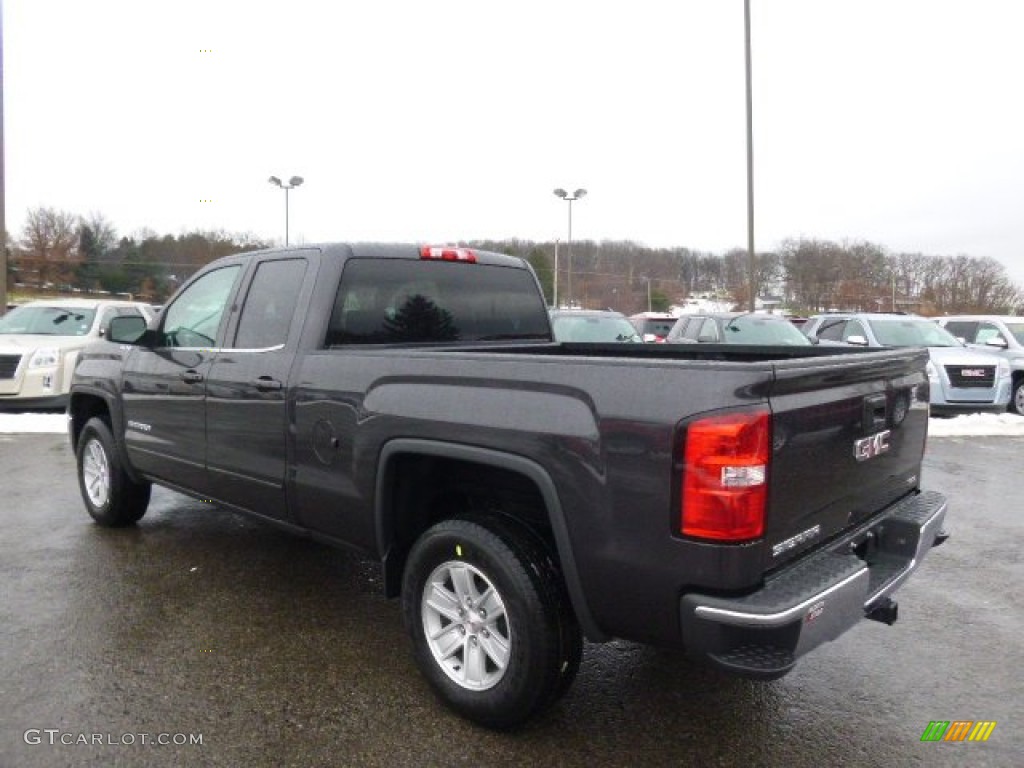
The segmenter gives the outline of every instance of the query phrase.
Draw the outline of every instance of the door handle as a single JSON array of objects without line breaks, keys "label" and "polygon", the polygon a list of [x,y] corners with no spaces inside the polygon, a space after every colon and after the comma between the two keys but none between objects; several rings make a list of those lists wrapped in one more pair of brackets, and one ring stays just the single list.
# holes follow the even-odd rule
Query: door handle
[{"label": "door handle", "polygon": [[181,374],[182,380],[188,383],[199,383],[203,381],[203,375],[194,370],[187,370]]},{"label": "door handle", "polygon": [[283,387],[282,382],[271,377],[267,376],[261,376],[253,381],[252,383],[258,391],[280,391]]}]

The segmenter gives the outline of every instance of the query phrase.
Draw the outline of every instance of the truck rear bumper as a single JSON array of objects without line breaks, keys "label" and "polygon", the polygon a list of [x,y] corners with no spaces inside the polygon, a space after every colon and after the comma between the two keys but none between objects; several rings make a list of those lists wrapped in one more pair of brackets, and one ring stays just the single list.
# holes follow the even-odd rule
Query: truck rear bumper
[{"label": "truck rear bumper", "polygon": [[889,596],[913,573],[929,550],[943,542],[948,535],[942,528],[948,504],[941,494],[925,492],[901,500],[865,526],[860,527],[826,549],[805,558],[773,575],[757,592],[740,597],[720,597],[692,593],[682,596],[680,606],[683,640],[689,652],[735,674],[764,679],[781,677],[792,669],[798,658],[825,642],[833,640],[867,616],[890,624],[896,619],[896,606]]}]

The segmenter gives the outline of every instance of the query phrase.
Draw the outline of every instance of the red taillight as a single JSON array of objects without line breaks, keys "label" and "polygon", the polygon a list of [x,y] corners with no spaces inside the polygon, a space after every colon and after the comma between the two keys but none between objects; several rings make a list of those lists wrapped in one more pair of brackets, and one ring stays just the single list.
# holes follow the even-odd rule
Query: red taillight
[{"label": "red taillight", "polygon": [[463,262],[476,263],[477,258],[475,252],[469,248],[451,247],[439,247],[425,245],[421,247],[420,254],[421,259],[428,260],[458,261]]},{"label": "red taillight", "polygon": [[767,474],[771,448],[770,417],[768,411],[753,411],[714,416],[695,421],[687,427],[685,441],[683,479],[681,499],[681,531],[684,535],[717,540],[738,541],[757,538],[763,534],[767,495]]}]

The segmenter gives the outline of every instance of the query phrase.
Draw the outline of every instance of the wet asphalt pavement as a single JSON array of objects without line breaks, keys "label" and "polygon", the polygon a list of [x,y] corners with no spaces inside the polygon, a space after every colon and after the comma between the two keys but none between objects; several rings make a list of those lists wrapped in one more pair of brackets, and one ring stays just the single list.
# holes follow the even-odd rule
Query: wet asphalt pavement
[{"label": "wet asphalt pavement", "polygon": [[[1024,766],[1024,505],[1019,467],[1024,438],[932,438],[923,483],[950,496],[952,537],[898,594],[901,616],[893,628],[868,621],[804,659],[790,676],[772,683],[747,682],[694,666],[679,655],[624,642],[587,646],[579,677],[566,698],[541,720],[514,734],[489,733],[450,714],[437,703],[412,664],[397,602],[383,599],[375,564],[157,488],[149,512],[133,530],[106,530],[91,523],[79,499],[71,451],[60,435],[0,435],[0,768],[75,766],[563,766]],[[998,723],[987,743],[921,743],[921,735],[931,720],[990,720]]]}]

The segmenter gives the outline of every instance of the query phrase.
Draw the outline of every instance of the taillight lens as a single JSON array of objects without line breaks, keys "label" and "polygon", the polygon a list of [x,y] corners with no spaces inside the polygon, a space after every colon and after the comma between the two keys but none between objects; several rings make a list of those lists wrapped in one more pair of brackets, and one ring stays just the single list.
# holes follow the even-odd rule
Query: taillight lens
[{"label": "taillight lens", "polygon": [[749,411],[712,416],[692,422],[686,429],[681,507],[681,531],[684,535],[723,541],[740,541],[758,538],[763,534],[767,495],[767,475],[771,449],[770,416],[767,411]]}]

